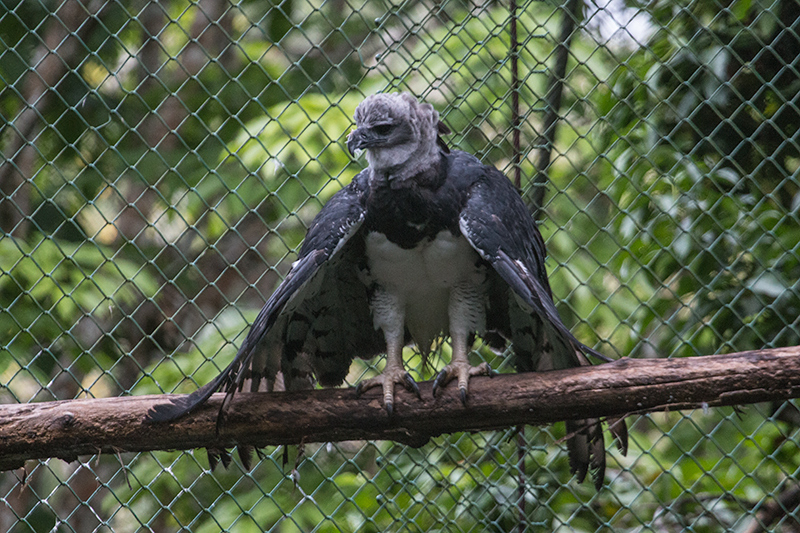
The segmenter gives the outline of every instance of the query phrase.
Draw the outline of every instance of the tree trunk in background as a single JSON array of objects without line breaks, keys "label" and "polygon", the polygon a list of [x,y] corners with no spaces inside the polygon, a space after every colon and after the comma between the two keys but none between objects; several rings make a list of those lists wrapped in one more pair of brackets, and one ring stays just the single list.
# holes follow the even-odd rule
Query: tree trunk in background
[{"label": "tree trunk in background", "polygon": [[43,125],[40,116],[44,114],[54,90],[67,73],[86,36],[90,33],[97,20],[95,16],[103,2],[90,2],[86,4],[78,0],[65,0],[56,12],[51,15],[46,27],[43,40],[34,52],[30,63],[32,67],[25,80],[22,93],[24,106],[11,123],[3,143],[4,158],[0,164],[0,228],[4,233],[23,239],[28,233],[31,197],[30,181],[33,177],[36,158],[36,144]]},{"label": "tree trunk in background", "polygon": [[[177,70],[166,70],[156,57],[161,47],[157,44],[159,34],[167,21],[158,2],[152,2],[143,12],[145,16],[144,28],[149,33],[148,40],[140,55],[144,69],[148,74],[162,79],[162,84],[169,91],[153,110],[143,123],[142,135],[149,147],[156,148],[162,151],[173,151],[180,143],[179,131],[189,112],[183,101],[191,100],[185,93],[196,88],[194,84],[186,85],[186,81],[201,74],[202,70],[213,61],[215,65],[225,67],[233,56],[230,45],[231,19],[228,12],[229,4],[226,0],[200,0],[197,5],[195,18],[190,31],[189,40],[175,58],[179,66]],[[152,83],[145,83],[139,88],[145,93],[152,87]]]}]

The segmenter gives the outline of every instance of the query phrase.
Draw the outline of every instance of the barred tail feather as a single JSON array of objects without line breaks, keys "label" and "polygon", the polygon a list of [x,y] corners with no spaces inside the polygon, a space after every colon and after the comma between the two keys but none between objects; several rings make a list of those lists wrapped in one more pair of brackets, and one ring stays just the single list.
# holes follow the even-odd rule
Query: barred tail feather
[{"label": "barred tail feather", "polygon": [[596,490],[601,490],[604,481],[606,462],[604,438],[601,424],[598,418],[574,421],[566,421],[566,427],[568,436],[567,443],[570,468],[570,472],[576,476],[578,482],[582,482],[590,471]]}]

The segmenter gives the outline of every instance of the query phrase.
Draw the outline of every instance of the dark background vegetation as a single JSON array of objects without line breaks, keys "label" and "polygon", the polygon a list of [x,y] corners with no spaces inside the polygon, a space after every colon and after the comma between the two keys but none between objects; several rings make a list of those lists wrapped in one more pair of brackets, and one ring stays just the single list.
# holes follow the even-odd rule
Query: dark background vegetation
[{"label": "dark background vegetation", "polygon": [[[354,108],[366,94],[407,89],[435,106],[454,133],[447,141],[514,175],[510,10],[507,2],[222,1],[67,1],[4,2],[0,12],[0,354],[0,401],[7,403],[194,390],[229,362],[247,326],[287,270],[313,214],[365,164],[348,158],[344,143]],[[542,216],[552,283],[563,318],[583,341],[615,357],[680,357],[800,344],[800,144],[800,6],[792,1],[626,2],[578,2]],[[30,465],[24,484],[20,472],[0,474],[0,530],[5,531],[510,531],[518,526],[520,513],[543,530],[744,531],[775,499],[796,492],[798,416],[792,404],[642,416],[631,420],[631,450],[626,458],[611,450],[605,490],[570,482],[561,426],[440,438],[417,450],[389,442],[354,442],[306,446],[303,459],[274,448],[248,473],[238,465],[210,474],[204,452],[102,456],[68,464],[55,460]],[[548,84],[566,10],[553,2],[526,2],[517,8],[520,167],[525,197],[531,198]],[[785,498],[775,531],[797,531],[796,502]],[[504,357],[478,345],[474,355],[505,371]],[[407,363],[425,379],[432,373],[409,349]],[[348,377],[351,384],[375,369],[359,362]]]}]

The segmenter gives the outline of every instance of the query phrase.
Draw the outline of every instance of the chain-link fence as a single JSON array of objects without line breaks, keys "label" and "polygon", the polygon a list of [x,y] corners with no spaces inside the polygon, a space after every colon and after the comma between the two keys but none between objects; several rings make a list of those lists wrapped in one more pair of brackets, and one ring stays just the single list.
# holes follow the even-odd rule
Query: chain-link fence
[{"label": "chain-link fence", "polygon": [[[313,214],[365,164],[349,160],[344,143],[354,108],[366,94],[405,89],[436,106],[454,133],[447,141],[516,177],[539,218],[548,246],[551,281],[562,316],[581,340],[613,356],[678,357],[800,344],[800,144],[800,5],[790,0],[666,1],[475,2],[445,1],[369,2],[345,0],[226,1],[63,0],[4,3],[0,15],[0,109],[3,115],[0,174],[0,402],[8,403],[195,390],[230,361],[248,325],[288,268]],[[798,411],[790,404],[640,416],[631,420],[631,448],[626,458],[609,449],[607,484],[600,492],[570,480],[561,426],[442,437],[417,450],[390,442],[349,442],[305,446],[304,454],[273,448],[247,472],[238,464],[210,473],[204,452],[84,457],[70,464],[53,459],[0,475],[0,532],[271,531],[601,531],[759,531],[798,531]],[[473,354],[504,371],[504,358],[480,347]],[[432,375],[409,350],[407,364],[425,379]],[[349,385],[375,370],[359,363],[350,371]]]}]

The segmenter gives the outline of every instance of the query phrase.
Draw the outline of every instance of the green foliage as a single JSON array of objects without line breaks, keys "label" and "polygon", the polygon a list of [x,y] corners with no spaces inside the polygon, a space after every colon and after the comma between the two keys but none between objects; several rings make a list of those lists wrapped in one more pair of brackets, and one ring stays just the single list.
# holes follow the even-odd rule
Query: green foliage
[{"label": "green foliage", "polygon": [[[776,23],[798,15],[786,4],[774,2],[767,8],[776,18],[760,17],[756,23],[743,25],[742,4],[730,13],[716,13],[709,5],[699,4],[690,10],[668,2],[655,4],[653,14],[665,23],[648,48],[639,50],[617,70],[598,97],[598,108],[605,120],[597,140],[608,158],[598,175],[607,185],[607,193],[622,214],[611,221],[624,250],[611,265],[616,271],[630,273],[653,294],[637,318],[636,328],[663,354],[691,355],[796,344],[800,338],[794,324],[800,304],[795,282],[800,272],[797,208],[800,204],[800,188],[793,177],[796,155],[789,140],[794,134],[792,112],[783,104],[797,97],[800,86],[766,61],[765,42],[784,55],[800,48],[800,42],[786,38]],[[703,31],[696,31],[697,20],[709,21]]]},{"label": "green foliage", "polygon": [[29,396],[30,385],[16,375],[16,370],[21,368],[39,383],[45,383],[66,364],[76,376],[89,375],[99,369],[106,371],[123,355],[117,342],[102,338],[98,334],[103,325],[125,313],[144,298],[152,298],[158,290],[158,284],[141,265],[125,258],[115,257],[111,250],[92,242],[77,244],[44,238],[29,244],[8,237],[0,239],[0,326],[4,342],[0,350],[0,374],[11,376],[2,382],[17,398]]},{"label": "green foliage", "polygon": [[[16,205],[30,221],[26,233],[0,238],[0,380],[3,402],[74,397],[79,394],[187,392],[208,381],[232,358],[249,323],[284,273],[314,214],[364,163],[351,161],[344,145],[354,108],[364,95],[381,90],[410,90],[435,105],[455,134],[446,140],[509,173],[513,158],[507,4],[420,3],[241,2],[112,2],[74,28],[80,44],[63,62],[65,74],[40,101],[25,199]],[[644,43],[599,43],[590,26],[599,12],[587,2],[572,43],[542,230],[550,251],[549,271],[561,314],[579,338],[613,356],[684,356],[798,344],[800,307],[800,154],[798,150],[798,7],[789,1],[630,2],[654,25]],[[641,530],[715,531],[746,526],[752,508],[774,497],[797,472],[797,436],[786,406],[645,416],[633,419],[629,457],[610,451],[607,488],[596,495],[589,484],[570,483],[561,427],[442,437],[417,450],[387,442],[307,445],[303,456],[272,448],[250,473],[238,467],[209,474],[203,453],[138,455],[129,461],[126,482],[115,457],[92,461],[103,488],[86,506],[112,529],[219,531],[511,531],[519,524],[519,441],[524,441],[524,509],[531,529],[560,531]],[[27,108],[26,79],[38,75],[36,55],[50,30],[49,3],[5,2],[0,13],[0,104],[3,156],[18,161],[9,148]],[[552,3],[532,2],[519,10],[522,176],[533,177],[546,81],[562,14]],[[51,531],[86,512],[60,508],[60,491],[84,495],[96,489],[55,460],[31,472],[30,487],[47,505],[1,499],[30,531]],[[447,344],[427,365],[410,349],[408,367],[428,380],[450,355]],[[481,345],[471,356],[507,372],[509,358]],[[380,367],[382,361],[356,362],[347,380],[351,384]],[[0,490],[14,485],[0,478]]]}]

